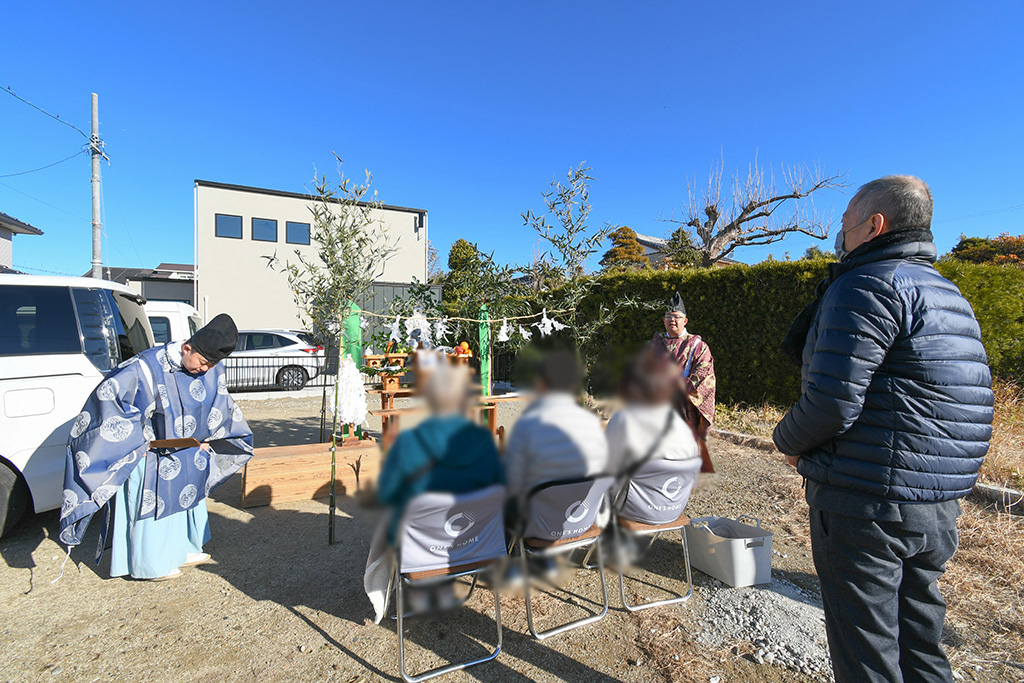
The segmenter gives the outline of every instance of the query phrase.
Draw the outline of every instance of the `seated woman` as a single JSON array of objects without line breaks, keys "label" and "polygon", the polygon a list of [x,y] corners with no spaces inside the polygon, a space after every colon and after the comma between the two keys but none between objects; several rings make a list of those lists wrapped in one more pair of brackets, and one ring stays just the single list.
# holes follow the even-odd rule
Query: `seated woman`
[{"label": "seated woman", "polygon": [[[377,497],[380,503],[391,508],[390,517],[372,541],[364,578],[364,587],[375,609],[377,623],[381,620],[387,608],[386,584],[392,568],[387,547],[397,542],[403,513],[408,502],[423,492],[467,493],[504,482],[503,470],[492,433],[466,417],[470,395],[467,368],[441,363],[425,381],[421,391],[432,414],[417,426],[398,435],[388,452],[377,481]],[[409,594],[415,610],[444,605],[446,596],[452,592],[450,584],[433,593]]]},{"label": "seated woman", "polygon": [[620,393],[627,405],[613,415],[606,428],[609,453],[609,472],[621,477],[628,473],[630,468],[646,460],[686,460],[700,457],[699,446],[692,429],[673,407],[673,400],[679,387],[677,370],[669,355],[658,349],[648,345],[629,366],[620,385]]},{"label": "seated woman", "polygon": [[432,372],[423,387],[423,395],[432,414],[417,426],[398,435],[388,452],[377,481],[377,497],[379,502],[392,508],[389,537],[393,542],[406,504],[418,494],[429,491],[460,493],[475,491],[503,481],[503,470],[493,436],[489,430],[472,422],[466,415],[469,400],[468,375],[465,368],[442,364]]}]

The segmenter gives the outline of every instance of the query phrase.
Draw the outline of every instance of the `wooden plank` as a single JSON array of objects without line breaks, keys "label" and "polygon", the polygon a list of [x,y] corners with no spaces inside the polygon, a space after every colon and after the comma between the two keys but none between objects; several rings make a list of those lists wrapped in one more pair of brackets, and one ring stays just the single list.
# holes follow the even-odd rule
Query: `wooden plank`
[{"label": "wooden plank", "polygon": [[[330,490],[331,456],[328,444],[302,444],[304,445],[257,449],[243,471],[241,506],[245,508],[298,500],[308,500],[328,495]],[[336,452],[336,491],[342,495],[356,493],[356,477],[352,466],[362,456],[358,486],[365,487],[376,481],[382,457],[376,443],[366,439],[366,445],[339,447]]]},{"label": "wooden plank", "polygon": [[401,408],[397,409],[377,409],[368,411],[370,415],[379,416],[384,416],[401,415],[421,413],[425,411],[425,408]]},{"label": "wooden plank", "polygon": [[[286,446],[255,448],[253,459],[268,459],[282,457],[292,458],[296,456],[313,455],[330,452],[330,443],[312,443]],[[371,438],[362,439],[358,446],[343,446],[339,443],[338,451],[352,448],[361,448],[375,445],[375,441]]]}]

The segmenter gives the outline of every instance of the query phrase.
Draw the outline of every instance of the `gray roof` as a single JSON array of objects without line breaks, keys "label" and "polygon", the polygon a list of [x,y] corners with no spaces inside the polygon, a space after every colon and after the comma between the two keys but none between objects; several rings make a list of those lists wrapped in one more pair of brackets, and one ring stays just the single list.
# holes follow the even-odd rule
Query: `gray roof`
[{"label": "gray roof", "polygon": [[[664,249],[668,243],[668,239],[656,237],[636,233],[636,237],[639,244],[646,247],[660,251]],[[733,259],[727,257],[723,257],[717,262],[721,265],[735,265],[741,263]]]},{"label": "gray roof", "polygon": [[[274,196],[307,200],[315,200],[316,198],[309,194],[289,192],[285,191],[210,181],[195,179],[195,186],[206,187]],[[414,208],[384,204],[380,204],[379,208],[386,210],[409,212],[421,214],[428,213],[425,209]],[[369,206],[369,202],[356,202],[361,206]]]},{"label": "gray roof", "polygon": [[5,228],[14,233],[23,234],[42,235],[43,231],[19,220],[5,213],[0,212],[0,227]]},{"label": "gray roof", "polygon": [[667,239],[655,237],[637,233],[636,234],[637,241],[643,246],[655,249],[663,249],[667,244]]},{"label": "gray roof", "polygon": [[[156,280],[189,281],[194,274],[195,267],[190,264],[173,264],[161,263],[156,269],[148,268],[135,268],[103,266],[103,279],[125,284],[129,280],[137,281],[142,280]],[[90,276],[91,271],[83,274],[83,278]],[[174,276],[185,273],[186,278]]]}]

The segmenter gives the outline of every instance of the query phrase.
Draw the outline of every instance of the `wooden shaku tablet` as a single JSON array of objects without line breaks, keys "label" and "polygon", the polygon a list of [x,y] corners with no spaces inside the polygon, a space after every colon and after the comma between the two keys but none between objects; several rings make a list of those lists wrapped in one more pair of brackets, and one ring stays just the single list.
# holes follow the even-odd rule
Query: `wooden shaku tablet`
[{"label": "wooden shaku tablet", "polygon": [[149,445],[150,449],[181,449],[201,446],[200,442],[194,438],[179,438],[177,439],[172,439],[152,440]]}]

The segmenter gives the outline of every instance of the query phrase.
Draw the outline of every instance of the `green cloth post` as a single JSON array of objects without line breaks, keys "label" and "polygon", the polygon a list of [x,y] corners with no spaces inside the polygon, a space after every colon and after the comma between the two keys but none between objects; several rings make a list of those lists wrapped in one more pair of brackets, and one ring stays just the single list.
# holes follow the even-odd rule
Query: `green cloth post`
[{"label": "green cloth post", "polygon": [[362,365],[363,346],[362,341],[362,332],[360,314],[362,309],[356,304],[350,301],[349,308],[350,313],[345,319],[343,329],[343,347],[344,351],[343,355],[349,355],[358,366]]},{"label": "green cloth post", "polygon": [[482,387],[482,395],[487,396],[491,395],[490,373],[490,338],[489,317],[487,305],[483,304],[480,309],[480,323],[478,323],[479,335],[479,349],[480,375]]}]

